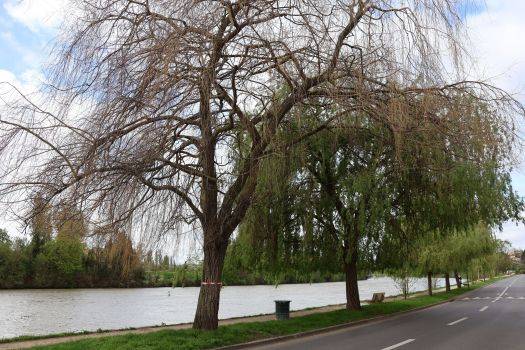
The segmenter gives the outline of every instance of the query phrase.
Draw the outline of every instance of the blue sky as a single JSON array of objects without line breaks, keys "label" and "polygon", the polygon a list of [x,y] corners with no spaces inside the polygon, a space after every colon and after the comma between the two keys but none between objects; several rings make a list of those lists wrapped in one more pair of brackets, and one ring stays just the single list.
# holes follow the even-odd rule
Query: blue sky
[{"label": "blue sky", "polygon": [[[485,78],[515,94],[518,99],[525,103],[525,45],[519,45],[525,34],[525,22],[521,16],[525,11],[525,0],[481,0],[477,2],[471,0],[463,11],[471,39],[471,53],[477,64],[476,70],[471,73],[475,76]],[[22,86],[38,85],[39,76],[43,64],[47,61],[59,26],[68,13],[67,0],[0,0],[0,81],[6,80]],[[517,226],[511,222],[503,226],[503,231],[497,234],[500,238],[510,240],[515,247],[525,249],[525,228],[521,224]],[[520,194],[525,196],[525,167],[518,165],[513,173],[513,184]],[[11,233],[15,230],[12,224],[4,225],[0,222],[0,226],[7,226]]]},{"label": "blue sky", "polygon": [[12,0],[0,0],[1,5],[0,12],[0,69],[9,71],[20,77],[25,74],[30,70],[39,70],[42,64],[46,59],[53,40],[57,25],[60,19],[60,11],[56,11],[56,17],[53,17],[51,9],[57,9],[62,2],[53,0],[49,1],[39,0],[26,1]]}]

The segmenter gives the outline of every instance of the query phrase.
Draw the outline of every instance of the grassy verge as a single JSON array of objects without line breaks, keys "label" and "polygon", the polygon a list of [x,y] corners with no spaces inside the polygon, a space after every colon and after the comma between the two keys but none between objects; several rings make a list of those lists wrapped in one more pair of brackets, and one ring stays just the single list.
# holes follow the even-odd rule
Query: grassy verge
[{"label": "grassy verge", "polygon": [[245,323],[223,326],[212,332],[195,331],[191,329],[181,330],[163,330],[156,332],[144,334],[133,334],[87,339],[43,347],[37,349],[95,349],[99,350],[110,349],[171,349],[175,350],[206,349],[235,344],[266,338],[287,335],[379,316],[386,315],[430,305],[447,300],[471,290],[479,288],[494,282],[496,278],[488,281],[474,284],[469,288],[456,289],[449,292],[436,293],[432,296],[419,296],[404,300],[397,300],[379,304],[365,305],[361,311],[349,312],[345,310],[334,311],[293,318],[286,321],[272,321]]}]

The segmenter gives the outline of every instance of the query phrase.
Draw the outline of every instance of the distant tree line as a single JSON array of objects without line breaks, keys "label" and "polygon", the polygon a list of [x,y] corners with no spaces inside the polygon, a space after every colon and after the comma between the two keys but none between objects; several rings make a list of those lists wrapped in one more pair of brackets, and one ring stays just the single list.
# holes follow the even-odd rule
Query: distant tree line
[{"label": "distant tree line", "polygon": [[[0,229],[0,289],[21,288],[82,288],[105,287],[199,287],[201,282],[202,261],[193,258],[182,264],[176,264],[172,257],[165,255],[159,250],[155,251],[149,250],[144,254],[139,248],[135,248],[130,240],[123,232],[106,241],[88,242],[80,235],[70,236],[49,234],[43,237],[32,231],[29,239],[25,238],[11,238],[6,230]],[[225,285],[247,285],[289,283],[312,283],[338,281],[344,281],[344,274],[318,271],[311,272],[307,275],[298,270],[292,269],[276,276],[272,271],[263,270],[261,265],[253,265],[248,261],[229,253],[226,260],[223,280]],[[234,245],[239,248],[240,243]]]},{"label": "distant tree line", "polygon": [[[59,288],[122,287],[154,287],[169,286],[180,287],[201,286],[202,261],[196,258],[192,258],[182,264],[176,264],[175,260],[160,250],[145,250],[139,245],[134,245],[128,234],[123,231],[90,233],[81,211],[64,207],[54,213],[46,206],[41,198],[37,197],[33,204],[31,220],[28,226],[28,237],[10,237],[6,230],[0,228],[0,288]],[[224,285],[244,285],[290,283],[309,283],[345,280],[343,274],[317,270],[305,275],[297,266],[283,273],[277,275],[262,265],[253,263],[238,253],[246,243],[239,239],[228,253],[225,263],[224,278]]]},{"label": "distant tree line", "polygon": [[0,230],[0,288],[43,288],[98,287],[130,287],[143,285],[145,273],[140,250],[133,247],[131,239],[123,232],[98,232],[91,239],[85,219],[79,210],[64,206],[54,212],[38,195],[32,205],[31,219],[28,224],[29,238],[10,238],[5,230]]}]

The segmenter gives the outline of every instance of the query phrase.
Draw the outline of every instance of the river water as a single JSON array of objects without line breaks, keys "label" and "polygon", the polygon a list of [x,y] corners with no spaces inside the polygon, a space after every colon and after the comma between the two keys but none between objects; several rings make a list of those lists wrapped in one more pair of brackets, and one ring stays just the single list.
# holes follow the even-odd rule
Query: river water
[{"label": "river water", "polygon": [[[185,288],[145,288],[123,289],[60,289],[38,290],[0,290],[0,338],[9,338],[22,335],[43,335],[55,333],[115,329],[192,322],[195,311],[199,289],[192,287]],[[279,299],[291,300],[291,310],[345,303],[345,286],[343,282],[302,284],[271,286],[227,286],[222,289],[219,315],[221,319],[234,317],[263,314],[274,312],[274,300]],[[378,277],[359,282],[360,296],[362,300],[370,299],[374,292],[384,292],[387,296],[401,293],[392,279],[385,277]],[[415,279],[411,291],[425,290],[426,286],[426,279]],[[444,284],[443,280],[438,280],[439,287]]]}]

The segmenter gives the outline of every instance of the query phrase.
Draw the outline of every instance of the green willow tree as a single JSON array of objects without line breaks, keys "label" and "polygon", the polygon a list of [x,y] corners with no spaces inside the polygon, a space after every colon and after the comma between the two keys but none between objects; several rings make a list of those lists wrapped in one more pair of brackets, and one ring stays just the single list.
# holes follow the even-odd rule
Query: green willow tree
[{"label": "green willow tree", "polygon": [[[512,145],[501,141],[497,123],[493,125],[490,111],[468,99],[456,98],[457,108],[463,112],[462,124],[451,123],[445,126],[450,130],[463,129],[461,137],[449,135],[424,122],[412,123],[416,116],[405,121],[405,132],[388,128],[374,120],[374,113],[394,113],[392,109],[404,108],[406,113],[418,113],[422,104],[426,113],[450,113],[432,96],[421,95],[408,103],[394,99],[371,113],[369,118],[363,115],[345,118],[346,122],[320,132],[296,147],[301,162],[275,161],[269,171],[271,181],[258,183],[262,200],[254,204],[249,229],[255,237],[254,242],[271,249],[274,255],[283,255],[283,266],[290,266],[289,256],[295,256],[298,249],[318,266],[342,268],[346,276],[347,309],[360,309],[357,279],[359,262],[364,266],[378,256],[391,255],[397,262],[389,261],[390,265],[405,264],[409,257],[417,256],[413,249],[438,231],[446,234],[458,229],[465,229],[484,219],[494,225],[510,218],[517,218],[522,207],[521,201],[511,189],[507,169],[507,159],[503,151]],[[426,258],[413,265],[423,266],[430,282],[437,265],[429,252]],[[336,114],[325,110],[307,110],[302,113],[303,123],[307,123],[309,114]],[[293,139],[299,125],[282,132]],[[277,247],[275,242],[291,241],[295,244]],[[389,245],[389,236],[396,242],[394,246]],[[487,131],[480,137],[480,131]]]},{"label": "green willow tree", "polygon": [[[436,235],[444,238],[457,232],[470,230],[481,222],[491,227],[499,226],[506,220],[521,220],[523,201],[512,188],[510,176],[513,150],[516,144],[513,135],[509,133],[490,116],[498,113],[485,103],[480,103],[467,96],[456,96],[455,107],[462,112],[467,122],[461,126],[453,123],[445,127],[449,132],[450,127],[455,130],[457,137],[444,133],[439,129],[429,128],[402,138],[400,143],[399,161],[403,166],[399,167],[397,189],[393,214],[381,240],[377,256],[378,264],[386,269],[396,267],[403,270],[417,271],[426,275],[430,285],[433,272],[450,273],[439,262],[439,255],[443,251],[437,247],[432,251],[432,241]],[[429,242],[428,250],[425,256],[419,256],[418,245],[424,245]],[[455,271],[456,279],[459,274]],[[443,112],[447,113],[448,107]]]},{"label": "green willow tree", "polygon": [[[494,236],[493,229],[484,223],[480,223],[462,232],[456,232],[444,241],[444,249],[442,261],[443,270],[450,271],[454,271],[454,275],[457,276],[461,273],[467,273],[472,277],[481,275],[479,274],[494,276],[500,273],[507,272],[505,266],[498,266],[497,261],[497,257],[502,254],[506,255],[504,252],[504,244]],[[460,287],[459,281],[456,281],[456,285]]]},{"label": "green willow tree", "polygon": [[393,171],[392,166],[393,145],[388,143],[388,138],[381,138],[386,133],[373,126],[359,125],[357,133],[352,130],[328,130],[305,142],[306,153],[304,166],[296,175],[307,185],[302,191],[301,201],[308,203],[315,236],[327,238],[330,244],[322,249],[325,255],[332,256],[346,276],[346,287],[347,309],[352,310],[360,309],[360,302],[358,286],[358,261],[364,267],[367,260],[368,243],[377,239],[377,235],[380,231],[385,217],[392,205],[388,189],[390,177]]},{"label": "green willow tree", "polygon": [[489,228],[497,227],[507,220],[522,221],[521,214],[524,206],[522,199],[513,190],[508,172],[490,162],[483,167],[463,162],[439,181],[427,186],[432,189],[427,195],[411,193],[408,207],[399,206],[398,217],[392,217],[378,245],[377,260],[378,267],[388,270],[408,270],[418,274],[426,275],[429,283],[429,293],[431,293],[431,277],[436,273],[445,275],[447,288],[449,288],[448,276],[453,271],[457,286],[461,287],[459,277],[461,272],[468,271],[471,261],[492,254],[495,244]]},{"label": "green willow tree", "polygon": [[428,283],[428,294],[432,296],[432,277],[437,274],[444,275],[446,280],[446,290],[450,292],[450,286],[449,275],[451,271],[468,271],[472,263],[476,260],[482,261],[488,256],[497,252],[498,244],[489,227],[483,224],[478,224],[461,231],[458,231],[443,235],[437,232],[425,236],[419,239],[413,247],[418,252],[417,256],[417,260],[415,264],[418,268],[420,274],[427,275]]},{"label": "green willow tree", "polygon": [[[495,263],[496,258],[502,251],[501,243],[495,236],[491,228],[486,223],[479,223],[466,228],[443,234],[442,232],[435,232],[419,238],[411,247],[413,251],[411,265],[412,263],[414,273],[428,276],[428,293],[432,296],[432,276],[435,274],[443,275],[447,279],[451,271],[454,271],[457,276],[460,272],[470,272],[476,270],[477,274],[484,274],[493,275],[506,271]],[[446,280],[446,290],[450,292],[450,282]],[[457,287],[461,289],[461,284],[457,280]],[[469,276],[473,276],[472,272]]]},{"label": "green willow tree", "polygon": [[[284,280],[285,276],[298,275],[305,279],[312,271],[324,268],[313,261],[313,255],[311,237],[304,241],[300,229],[300,223],[308,220],[305,211],[305,203],[301,202],[296,192],[300,190],[294,183],[294,178],[298,165],[299,154],[295,148],[291,153],[281,152],[276,152],[261,162],[260,175],[253,202],[239,228],[238,232],[227,255],[228,273],[242,274],[246,270],[264,276],[264,280],[280,283]],[[279,137],[284,138],[282,131]]]}]

